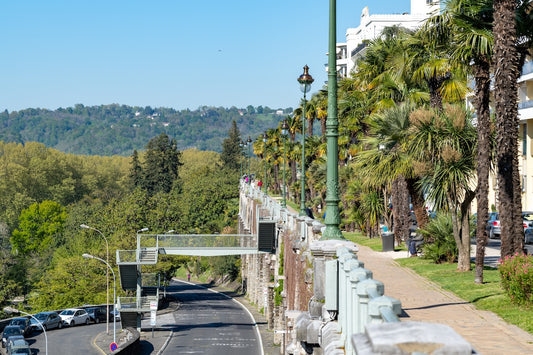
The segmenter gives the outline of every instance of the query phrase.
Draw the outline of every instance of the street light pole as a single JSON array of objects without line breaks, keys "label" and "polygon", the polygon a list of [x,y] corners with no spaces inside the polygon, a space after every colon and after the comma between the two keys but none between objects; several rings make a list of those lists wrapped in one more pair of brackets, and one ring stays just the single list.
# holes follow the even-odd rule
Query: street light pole
[{"label": "street light pole", "polygon": [[283,138],[283,149],[284,153],[283,162],[283,192],[282,207],[285,208],[286,206],[286,140],[288,132],[288,126],[286,118],[283,122],[281,131]]},{"label": "street light pole", "polygon": [[240,149],[239,151],[240,169],[240,173],[239,180],[241,180],[243,176],[243,154],[242,149],[245,145],[245,144],[242,139],[239,144]]},{"label": "street light pole", "polygon": [[306,97],[306,93],[310,91],[311,85],[314,80],[308,72],[309,68],[306,64],[303,69],[304,69],[304,73],[297,79],[300,84],[301,91],[303,92],[303,99],[302,122],[302,150],[301,173],[301,196],[300,209],[299,216],[306,216],[307,214],[305,208],[305,125]]},{"label": "street light pole", "polygon": [[264,151],[263,155],[265,163],[265,167],[264,186],[264,192],[266,196],[267,194],[267,166],[266,149],[266,145],[268,138],[267,134],[265,132],[263,136],[264,147]]},{"label": "street light pole", "polygon": [[336,58],[336,0],[330,0],[329,17],[328,75],[328,104],[326,126],[327,150],[327,178],[326,183],[327,187],[326,196],[326,210],[325,223],[326,227],[322,235],[322,239],[345,239],[339,229],[340,219],[338,204],[340,200],[338,194],[338,135],[337,102],[337,81]]},{"label": "street light pole", "polygon": [[48,355],[48,345],[46,329],[40,321],[32,315],[23,311],[21,311],[12,307],[5,307],[3,310],[4,312],[9,314],[14,313],[16,314],[21,313],[25,315],[29,316],[34,319],[41,328],[45,337],[45,355]]},{"label": "street light pole", "polygon": [[93,256],[89,254],[86,253],[82,255],[82,256],[87,259],[95,259],[100,261],[103,262],[112,273],[113,277],[114,288],[113,291],[114,291],[113,296],[114,307],[113,322],[113,343],[116,343],[116,314],[114,314],[118,311],[115,309],[116,301],[116,281],[114,272],[110,265],[104,260],[100,258]]},{"label": "street light pole", "polygon": [[[106,334],[109,335],[109,272],[106,268],[106,307],[107,311],[106,326]],[[83,228],[93,230],[99,233],[104,239],[106,243],[106,254],[107,252],[106,259],[107,263],[109,263],[109,248],[108,241],[104,235],[101,231],[95,228],[89,226],[85,224],[81,224],[80,227]]]},{"label": "street light pole", "polygon": [[250,137],[250,135],[247,140],[248,150],[248,183],[251,184],[251,151],[252,141]]}]

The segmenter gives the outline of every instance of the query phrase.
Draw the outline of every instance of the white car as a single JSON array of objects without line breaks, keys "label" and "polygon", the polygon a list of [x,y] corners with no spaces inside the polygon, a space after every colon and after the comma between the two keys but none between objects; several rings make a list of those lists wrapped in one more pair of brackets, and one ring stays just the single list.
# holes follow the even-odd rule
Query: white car
[{"label": "white car", "polygon": [[59,315],[64,325],[73,326],[83,324],[90,324],[90,317],[88,313],[83,309],[64,309]]}]

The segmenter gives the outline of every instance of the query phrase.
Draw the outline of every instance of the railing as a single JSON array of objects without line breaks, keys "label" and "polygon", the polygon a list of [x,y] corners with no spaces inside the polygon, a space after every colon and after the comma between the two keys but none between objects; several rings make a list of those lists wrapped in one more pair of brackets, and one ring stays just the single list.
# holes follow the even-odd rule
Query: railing
[{"label": "railing", "polygon": [[526,101],[518,103],[518,109],[524,109],[533,107],[533,100],[528,100],[530,101]]},{"label": "railing", "polygon": [[142,273],[142,287],[159,287],[160,285],[160,274],[156,273]]},{"label": "railing", "polygon": [[150,311],[150,302],[158,302],[158,296],[145,296],[141,297],[117,297],[117,310],[124,312],[146,312]]},{"label": "railing", "polygon": [[521,73],[522,75],[526,75],[532,73],[533,71],[533,61],[528,61],[523,65]]},{"label": "railing", "polygon": [[[338,263],[338,324],[342,334],[349,340],[352,334],[364,332],[366,325],[370,324],[399,322],[398,316],[401,312],[401,302],[391,297],[384,296],[384,286],[382,282],[373,279],[371,271],[363,268],[363,263],[359,261],[354,253],[345,247],[337,249],[337,255],[338,259],[329,261],[329,263]],[[352,352],[352,345],[350,341],[346,341],[345,345],[347,354]],[[331,303],[328,297],[336,297],[330,293],[326,293],[326,306]],[[332,275],[326,275],[326,291],[328,288],[328,281]]]}]

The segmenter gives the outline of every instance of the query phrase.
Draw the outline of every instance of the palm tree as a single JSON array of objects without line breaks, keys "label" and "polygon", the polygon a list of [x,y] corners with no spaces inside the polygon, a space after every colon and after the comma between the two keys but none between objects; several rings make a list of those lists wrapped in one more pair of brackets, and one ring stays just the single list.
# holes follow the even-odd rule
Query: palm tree
[{"label": "palm tree", "polygon": [[410,116],[412,135],[408,143],[411,156],[417,161],[418,170],[423,174],[422,185],[428,196],[428,200],[432,201],[436,209],[449,211],[452,217],[453,233],[459,251],[458,260],[458,271],[470,271],[470,231],[469,227],[470,205],[475,196],[474,192],[470,187],[474,178],[475,166],[475,157],[476,133],[470,119],[464,109],[457,105],[445,105],[442,110],[434,110],[420,109],[413,112]]},{"label": "palm tree", "polygon": [[501,225],[501,257],[510,256],[516,253],[523,253],[523,233],[521,221],[521,196],[520,179],[518,167],[518,127],[519,123],[517,101],[517,80],[519,76],[519,54],[516,45],[518,41],[515,18],[517,1],[513,0],[494,0],[493,4],[494,10],[494,61],[495,65],[494,76],[494,97],[496,120],[496,143],[497,161],[498,193]]},{"label": "palm tree", "polygon": [[[395,187],[403,186],[409,191],[416,195],[417,187],[408,185],[414,185],[419,178],[415,174],[413,162],[406,150],[406,144],[408,140],[410,123],[409,116],[414,109],[413,104],[405,103],[373,116],[370,129],[370,135],[363,140],[366,149],[358,154],[355,159],[355,166],[364,180],[365,185],[378,189],[384,186],[391,186],[391,181]],[[394,233],[398,240],[406,240],[409,235],[409,218],[408,199],[404,201],[395,200],[398,203],[393,203]],[[415,214],[420,225],[424,226],[427,221],[423,198],[421,205],[419,202],[420,198],[412,198]],[[402,191],[396,190],[397,196],[407,196]],[[397,180],[406,182],[400,184]],[[383,204],[388,204],[386,200]]]},{"label": "palm tree", "polygon": [[[451,59],[471,69],[470,74],[474,79],[475,89],[474,102],[477,118],[477,184],[476,193],[478,222],[488,220],[489,205],[488,203],[489,177],[492,159],[492,123],[490,117],[490,68],[493,42],[492,31],[493,15],[492,0],[450,0],[441,14],[434,16],[427,21],[424,28],[431,37],[437,37],[436,41],[444,41],[450,43]],[[483,275],[485,248],[488,241],[488,234],[484,223],[478,223],[476,231],[475,283],[483,283]]]}]

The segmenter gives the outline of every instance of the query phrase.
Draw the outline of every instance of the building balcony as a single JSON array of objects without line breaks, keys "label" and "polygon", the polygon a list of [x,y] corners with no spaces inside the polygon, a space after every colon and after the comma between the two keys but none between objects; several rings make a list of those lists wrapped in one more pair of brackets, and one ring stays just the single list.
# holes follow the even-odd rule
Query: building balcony
[{"label": "building balcony", "polygon": [[522,68],[521,75],[525,75],[533,73],[533,61],[527,61]]},{"label": "building balcony", "polygon": [[527,100],[529,101],[525,101],[518,103],[518,108],[519,118],[522,122],[529,119],[533,119],[533,100]]}]

